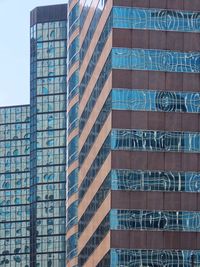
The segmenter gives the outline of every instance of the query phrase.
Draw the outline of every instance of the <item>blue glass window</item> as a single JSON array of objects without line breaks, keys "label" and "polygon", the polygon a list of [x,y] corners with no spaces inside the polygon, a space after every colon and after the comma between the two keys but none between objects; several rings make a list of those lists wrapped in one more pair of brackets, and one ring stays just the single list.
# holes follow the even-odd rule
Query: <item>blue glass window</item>
[{"label": "blue glass window", "polygon": [[78,108],[79,104],[77,102],[70,110],[68,114],[68,134],[70,134],[78,125]]},{"label": "blue glass window", "polygon": [[126,266],[131,264],[131,267],[146,266],[165,266],[169,267],[180,266],[187,266],[187,267],[191,266],[191,264],[193,261],[195,266],[200,264],[200,252],[198,251],[184,250],[142,250],[116,249],[112,249],[111,252],[111,260],[110,267],[115,267]]},{"label": "blue glass window", "polygon": [[92,2],[92,0],[84,0],[86,1],[82,0],[84,1],[84,5],[83,2],[81,5],[83,6],[82,11],[80,15],[80,28],[82,28],[84,24],[86,18],[89,11],[90,6]]},{"label": "blue glass window", "polygon": [[72,195],[78,191],[78,169],[76,169],[72,171],[68,176],[68,198]]},{"label": "blue glass window", "polygon": [[68,230],[76,224],[78,223],[77,211],[78,207],[78,201],[73,202],[68,208],[67,211],[67,230]]},{"label": "blue glass window", "polygon": [[200,173],[196,172],[180,172],[158,171],[152,171],[148,170],[144,171],[136,170],[120,169],[122,170],[112,170],[111,172],[112,190],[121,190],[144,191],[163,191],[186,192],[200,192]]},{"label": "blue glass window", "polygon": [[111,95],[110,93],[104,104],[89,134],[80,152],[79,153],[79,165],[81,168],[81,166],[88,154],[99,133],[105,122],[111,110]]},{"label": "blue glass window", "polygon": [[109,230],[109,215],[107,215],[103,220],[96,230],[87,243],[81,251],[80,251],[78,259],[79,266],[84,266],[85,263],[89,257],[93,252],[96,248],[101,242],[106,235]]},{"label": "blue glass window", "polygon": [[151,90],[119,89],[112,89],[112,109],[123,110],[136,110],[153,111],[176,112],[183,112],[200,113],[200,92],[185,92],[155,91]]},{"label": "blue glass window", "polygon": [[117,48],[113,48],[112,53],[112,64],[113,68],[119,69],[142,70],[156,71],[173,72],[185,72],[200,73],[200,52],[193,52],[187,53],[181,52],[177,52],[165,50],[157,50],[139,49]]},{"label": "blue glass window", "polygon": [[[91,22],[84,40],[82,46],[80,50],[80,62],[82,65],[82,62],[85,56],[88,49],[90,43],[92,39],[98,24],[101,17],[102,13],[104,9],[105,3],[106,5],[107,0],[99,0],[99,1],[94,14]],[[84,9],[86,8],[83,8],[83,11],[80,17],[80,26],[82,29],[84,22],[85,17],[86,13],[90,10],[87,8],[85,13]],[[103,35],[105,35],[105,30],[104,33]],[[102,45],[102,42],[98,42],[101,43]]]},{"label": "blue glass window", "polygon": [[78,91],[79,77],[79,72],[77,69],[72,75],[69,80],[68,85],[68,101],[70,101],[77,93],[78,95]]},{"label": "blue glass window", "polygon": [[149,131],[137,130],[126,130],[114,129],[112,132],[111,145],[113,150],[129,150],[152,151],[166,151],[171,152],[169,151],[180,152],[187,152],[200,153],[200,133],[184,132],[167,132],[155,131],[147,130]]},{"label": "blue glass window", "polygon": [[81,235],[84,230],[87,226],[93,216],[97,210],[101,205],[104,200],[108,194],[108,193],[111,188],[111,179],[110,172],[95,195],[91,201],[89,205],[79,220],[79,236]]},{"label": "blue glass window", "polygon": [[78,28],[79,24],[78,21],[79,23],[79,3],[77,3],[72,9],[70,12],[69,17],[69,37],[71,36],[74,31]]},{"label": "blue glass window", "polygon": [[68,165],[71,165],[76,159],[77,161],[78,153],[77,155],[78,151],[78,136],[75,136],[70,142],[68,146]]},{"label": "blue glass window", "polygon": [[119,7],[113,7],[113,26],[117,28],[141,29],[154,30],[172,31],[191,32],[200,32],[200,12],[190,12],[174,10],[156,9],[133,8],[125,7],[127,8]]},{"label": "blue glass window", "polygon": [[79,57],[79,37],[76,37],[72,42],[69,47],[69,59],[68,68],[70,69],[72,67],[74,63],[78,61]]},{"label": "blue glass window", "polygon": [[67,241],[67,260],[69,260],[73,258],[77,255],[77,246],[78,238],[78,234],[75,234],[71,236]]},{"label": "blue glass window", "polygon": [[93,162],[80,186],[79,191],[79,201],[81,201],[83,197],[86,193],[90,185],[93,181],[94,180],[96,175],[100,169],[107,157],[109,153],[111,148],[110,142],[110,134],[109,134],[101,148],[98,153],[94,161]]},{"label": "blue glass window", "polygon": [[113,209],[110,213],[110,226],[112,230],[149,230],[172,231],[179,231],[196,232],[200,232],[200,212],[176,211],[162,211],[130,210],[119,210]]},{"label": "blue glass window", "polygon": [[[85,108],[80,117],[80,121],[79,125],[80,133],[81,133],[92,111],[96,102],[96,100],[99,96],[105,84],[106,80],[107,80],[111,70],[111,57],[109,56],[105,64],[94,87],[90,97],[85,107]],[[86,89],[83,87],[85,86],[81,84],[80,87],[80,91]],[[82,92],[83,94],[83,91]]]}]

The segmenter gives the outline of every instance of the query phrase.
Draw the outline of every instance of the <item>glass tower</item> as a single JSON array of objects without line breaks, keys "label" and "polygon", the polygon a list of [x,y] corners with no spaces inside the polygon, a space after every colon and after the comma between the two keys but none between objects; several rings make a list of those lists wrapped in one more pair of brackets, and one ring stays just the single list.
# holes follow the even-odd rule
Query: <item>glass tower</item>
[{"label": "glass tower", "polygon": [[38,7],[31,12],[31,94],[30,102],[31,128],[31,169],[30,180],[31,202],[31,250],[30,254],[31,260],[30,266],[35,267],[47,267],[54,266],[61,267],[65,266],[65,259],[66,255],[65,251],[66,219],[66,114],[66,86],[67,64],[67,5],[55,5],[57,6]]},{"label": "glass tower", "polygon": [[30,123],[29,106],[23,106],[1,107],[0,110],[0,266],[15,267],[29,267],[30,257],[30,185]]}]

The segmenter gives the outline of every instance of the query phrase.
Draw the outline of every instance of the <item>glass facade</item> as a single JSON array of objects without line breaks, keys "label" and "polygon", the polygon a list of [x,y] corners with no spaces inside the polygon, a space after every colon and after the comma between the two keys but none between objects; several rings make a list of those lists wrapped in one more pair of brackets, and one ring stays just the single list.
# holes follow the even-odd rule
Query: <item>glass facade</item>
[{"label": "glass facade", "polygon": [[0,266],[29,267],[30,265],[30,111],[29,106],[15,106],[11,107],[0,108]]},{"label": "glass facade", "polygon": [[185,192],[200,192],[200,172],[187,172],[179,171],[181,172],[169,171],[152,171],[148,170],[142,171],[143,170],[120,169],[116,169],[111,171],[111,186],[112,190],[120,190],[143,191],[148,191]]},{"label": "glass facade", "polygon": [[141,29],[150,30],[174,31],[183,32],[200,32],[200,25],[199,20],[200,14],[199,12],[195,12],[176,10],[171,10],[148,8],[150,9],[140,8],[135,8],[125,7],[127,8],[119,7],[113,7],[113,13],[114,27],[117,28]]},{"label": "glass facade", "polygon": [[[132,151],[148,152],[148,159],[153,154],[165,153],[200,157],[200,132],[171,129],[148,128],[148,122],[145,129],[126,129],[120,121],[120,126],[112,127],[118,120],[123,120],[123,116],[116,119],[115,114],[143,114],[149,112],[171,116],[182,113],[180,118],[192,115],[195,120],[200,110],[200,93],[191,85],[187,90],[180,85],[174,88],[166,85],[161,88],[139,85],[140,75],[148,72],[148,79],[155,72],[165,76],[165,84],[168,74],[176,73],[181,76],[183,85],[184,75],[200,75],[200,54],[198,49],[173,49],[172,46],[159,49],[149,41],[146,47],[138,37],[139,45],[125,47],[132,34],[130,30],[135,29],[134,33],[137,39],[137,32],[151,31],[155,33],[166,32],[166,45],[170,34],[182,34],[184,43],[188,34],[200,34],[200,12],[183,10],[167,10],[159,8],[137,8],[127,2],[124,6],[115,6],[116,1],[100,0],[68,0],[69,12],[66,5],[43,7],[32,10],[30,36],[31,40],[30,105],[0,108],[0,266],[9,267],[45,267],[84,266],[109,232],[112,240],[112,233],[134,231],[138,233],[150,231],[155,234],[159,232],[169,233],[192,234],[200,232],[200,214],[198,209],[181,210],[137,208],[117,206],[124,199],[115,200],[117,195],[131,195],[133,191],[158,195],[183,194],[197,195],[200,191],[200,174],[198,168],[179,169],[171,170],[165,166],[152,168],[139,169],[135,160],[133,169],[122,159],[119,165],[118,155],[124,155]],[[101,267],[137,267],[144,266],[187,267],[200,265],[200,253],[198,249],[176,249],[154,249],[138,245],[137,249],[133,249],[137,240],[121,248],[119,239],[118,249],[110,247],[100,261],[94,266]],[[90,223],[110,193],[110,208],[97,224],[92,227]],[[106,135],[101,133],[109,116],[111,122]],[[134,86],[132,70],[140,73],[136,79],[139,86]],[[97,181],[99,187],[92,196],[90,188]],[[127,39],[124,46],[121,39],[126,31]],[[105,51],[109,40],[115,44]],[[101,31],[97,30],[101,20],[104,24]],[[85,208],[79,217],[79,206]],[[80,250],[78,242],[81,237],[83,242]],[[116,73],[122,73],[121,79],[115,77]],[[93,89],[87,87],[94,80]],[[102,180],[96,181],[100,171]],[[105,174],[102,167],[106,160],[106,165]],[[96,109],[98,103],[101,102],[101,109]],[[106,87],[109,77],[112,83]],[[88,225],[92,228],[87,236]],[[95,144],[100,139],[101,145]],[[94,40],[94,36],[98,36],[98,40]],[[105,59],[104,52],[108,55]]]},{"label": "glass facade", "polygon": [[78,169],[78,147],[79,137],[78,133],[79,127],[79,63],[79,30],[80,26],[79,19],[79,1],[73,0],[69,2],[68,25],[69,34],[68,35],[68,70],[69,76],[67,82],[67,101],[68,105],[67,114],[67,120],[68,124],[67,131],[68,146],[67,153],[67,203],[71,203],[67,205],[67,230],[66,237],[66,264],[70,266],[77,267],[78,263],[77,255],[78,251],[77,247],[78,245]]},{"label": "glass facade", "polygon": [[[66,85],[67,63],[67,19],[62,19],[45,21],[46,22],[35,21],[31,27],[31,186],[31,266],[36,267],[65,266],[66,248],[65,242],[66,228],[66,208],[65,204],[66,198],[66,127],[67,89]],[[67,17],[67,9],[65,16]]]},{"label": "glass facade", "polygon": [[130,89],[132,90],[126,89],[112,89],[112,109],[117,110],[145,111],[170,112],[182,112],[199,113],[200,109],[200,92],[180,92],[166,91],[144,90]]},{"label": "glass facade", "polygon": [[90,256],[102,241],[104,237],[105,237],[109,230],[109,215],[107,215],[103,220],[102,222],[98,222],[100,223],[98,227],[87,243],[84,248],[80,251],[78,259],[79,266],[84,266],[85,263]]},{"label": "glass facade", "polygon": [[79,196],[79,201],[81,201],[83,197],[86,193],[90,185],[91,185],[100,169],[106,159],[108,155],[111,150],[111,144],[110,146],[111,140],[110,135],[108,135],[102,146],[97,155],[95,159],[92,163],[84,179],[79,187],[79,192],[78,190]]},{"label": "glass facade", "polygon": [[159,211],[155,210],[151,211],[147,210],[119,210],[113,209],[110,213],[110,228],[113,230],[148,230],[167,231],[171,231],[200,232],[200,212],[176,211]]},{"label": "glass facade", "polygon": [[[82,64],[84,58],[94,34],[99,21],[103,12],[107,0],[99,0],[98,3],[97,7],[95,9],[94,16],[93,14],[92,20],[89,27],[86,35],[83,42],[82,46],[80,50],[80,64]],[[84,6],[82,12],[80,16],[80,25],[82,25],[83,27],[85,19],[89,10],[88,6],[91,4],[91,0],[89,5],[89,3]]]},{"label": "glass facade", "polygon": [[[111,111],[111,94],[109,94],[94,124],[79,154],[79,162],[80,166],[82,165],[92,146],[103,126],[108,116]],[[80,123],[80,124],[84,125],[86,122],[86,120],[82,120]],[[87,116],[90,114],[85,114],[87,118]],[[83,117],[81,118],[83,119]]]},{"label": "glass facade", "polygon": [[200,255],[199,251],[179,250],[142,250],[116,249],[112,249],[102,260],[96,267],[115,267],[128,266],[132,267],[147,266],[171,267],[178,266],[190,267],[191,266],[198,266],[200,263]]},{"label": "glass facade", "polygon": [[[185,32],[200,32],[199,17],[199,12],[189,12],[155,9],[144,9],[117,7],[113,7],[99,39],[80,85],[80,97],[82,98],[83,91],[89,80],[104,47],[112,28],[125,29],[132,29],[155,30]],[[116,57],[121,55],[124,60],[126,60],[126,54],[128,52],[127,58],[129,58],[128,62],[124,63],[124,69],[126,67],[135,69],[149,69],[151,65],[151,61],[155,60],[154,66],[152,66],[152,70],[167,71],[186,71],[199,72],[198,64],[195,65],[195,69],[186,66],[181,68],[180,64],[184,65],[185,61],[183,60],[188,58],[189,65],[193,64],[193,58],[190,63],[190,54],[178,53],[171,51],[141,51],[145,49],[140,49],[136,51],[132,51],[134,59],[139,52],[138,58],[135,60],[140,62],[132,62],[130,52],[122,49],[116,50],[113,50],[113,68],[121,68],[120,64],[123,64],[119,57],[117,60]],[[80,63],[81,65],[87,51],[96,27],[98,25],[99,19],[103,11],[107,1],[99,1],[99,6],[97,6],[96,11],[86,36],[80,49]],[[81,25],[83,26],[90,4],[85,3],[80,16]],[[195,60],[199,61],[199,53],[192,55]],[[152,59],[146,59],[146,63],[142,63],[143,57],[150,57],[151,55]],[[127,66],[126,63],[130,63]]]},{"label": "glass facade", "polygon": [[200,134],[197,132],[174,132],[145,130],[113,129],[112,133],[111,142],[111,146],[113,150],[128,150],[132,151],[136,150],[145,151],[150,151],[181,152],[187,152],[200,153]]},{"label": "glass facade", "polygon": [[200,73],[200,52],[178,52],[165,50],[147,49],[139,49],[117,48],[113,48],[112,53],[112,64],[113,68],[120,69],[139,70],[158,71],[171,72],[175,72]]},{"label": "glass facade", "polygon": [[69,37],[71,37],[71,36],[75,30],[79,27],[79,3],[77,3],[72,9],[70,13],[69,14]]},{"label": "glass facade", "polygon": [[[173,48],[166,43],[172,41],[170,36],[185,37],[191,34],[191,38],[200,33],[199,12],[187,10],[133,7],[133,3],[122,4],[118,1],[114,2],[111,8],[107,1],[95,1],[94,6],[91,0],[80,0],[80,31],[83,31],[80,48],[80,68],[85,71],[81,76],[79,92],[79,100],[81,107],[79,122],[79,137],[84,140],[78,156],[81,179],[78,191],[80,208],[84,208],[84,203],[88,203],[78,221],[81,244],[87,233],[90,237],[79,253],[79,265],[83,266],[92,262],[100,252],[99,246],[108,231],[112,230],[110,234],[112,244],[112,232],[118,231],[124,240],[117,240],[114,235],[113,246],[120,247],[121,242],[131,249],[116,249],[112,248],[96,266],[100,267],[143,266],[164,266],[168,267],[183,266],[187,267],[199,264],[199,250],[184,250],[162,249],[142,250],[139,245],[146,247],[143,243],[133,240],[125,242],[127,231],[136,231],[139,237],[141,232],[149,231],[156,236],[157,232],[195,232],[199,232],[199,212],[183,210],[131,210],[128,204],[125,209],[117,209],[116,205],[123,206],[131,201],[131,191],[148,192],[148,196],[156,196],[161,193],[183,195],[187,192],[194,195],[200,191],[198,168],[194,168],[170,170],[167,159],[165,169],[156,165],[155,169],[148,169],[148,159],[159,152],[166,153],[169,159],[172,154],[178,158],[187,153],[188,157],[199,157],[200,147],[200,136],[198,130],[194,131],[190,128],[187,132],[178,128],[173,130],[164,123],[164,128],[159,130],[153,126],[148,128],[150,119],[147,114],[147,127],[143,129],[138,128],[128,129],[122,127],[124,118],[130,119],[130,126],[134,119],[137,125],[138,121],[143,119],[142,115],[151,112],[153,118],[156,111],[158,117],[162,112],[162,118],[179,115],[184,119],[192,115],[196,121],[199,111],[199,92],[192,87],[187,89],[181,87],[185,77],[195,76],[197,81],[200,70],[200,54],[198,49]],[[115,206],[102,220],[91,234],[90,226],[92,220],[96,220],[95,216],[105,204],[105,199],[111,192],[111,205]],[[139,153],[134,153],[137,159],[133,159],[133,168],[132,170],[132,156],[129,163],[125,163],[123,156],[132,151],[148,151],[146,169],[137,168]],[[101,131],[110,112],[113,126],[109,134],[105,137]],[[162,51],[153,39],[159,36],[159,32],[166,32],[165,39]],[[111,168],[106,176],[102,167],[109,154],[111,157]],[[108,96],[104,98],[101,110],[96,111],[97,103],[106,91]],[[94,188],[95,181],[99,186],[92,198],[90,185]],[[98,33],[98,27],[104,14],[104,26],[102,31]],[[105,87],[110,74],[113,80],[110,88]],[[170,83],[169,78],[176,74],[177,83]],[[100,133],[102,146],[95,150]],[[101,186],[96,180],[101,170],[102,180]],[[131,38],[137,39],[138,32],[138,41],[134,41],[131,48]],[[161,80],[165,85],[160,88],[154,84],[161,84]],[[140,6],[150,6],[143,1]],[[98,36],[97,42],[93,40],[93,36]],[[113,42],[112,47],[108,43],[108,39]],[[106,44],[111,49],[105,51]],[[93,148],[96,156],[91,156]],[[131,246],[139,247],[132,251]],[[137,120],[132,114],[140,116]],[[134,29],[134,38],[130,29]],[[130,166],[130,170],[122,166]],[[146,83],[144,87],[143,74]],[[170,89],[169,84],[175,84]],[[129,199],[123,199],[127,194]],[[149,36],[144,34],[149,31]],[[151,241],[156,246],[157,242]],[[121,79],[115,75],[121,75]],[[95,81],[91,91],[91,85]],[[84,29],[85,23],[88,28]],[[90,131],[86,130],[89,125]],[[143,32],[145,37],[141,37]],[[104,54],[108,54],[107,59]]]}]

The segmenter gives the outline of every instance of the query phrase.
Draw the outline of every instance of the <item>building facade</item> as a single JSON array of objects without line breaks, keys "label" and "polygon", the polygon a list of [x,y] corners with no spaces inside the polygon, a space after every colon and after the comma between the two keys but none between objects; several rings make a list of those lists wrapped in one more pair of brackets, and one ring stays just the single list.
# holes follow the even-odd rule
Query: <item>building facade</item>
[{"label": "building facade", "polygon": [[77,250],[78,242],[78,171],[79,167],[78,156],[79,125],[78,115],[79,105],[79,85],[78,87],[79,79],[79,1],[70,1],[68,9],[68,76],[67,83],[68,87],[67,94],[67,118],[68,122],[67,133],[68,146],[67,169],[67,227],[66,241],[67,245],[67,254],[66,263],[68,267],[78,266]]},{"label": "building facade", "polygon": [[5,107],[0,108],[0,266],[14,267],[28,267],[30,260],[30,178],[30,109],[28,105]]},{"label": "building facade", "polygon": [[110,1],[80,1],[80,25],[79,44],[80,48],[79,71],[79,164],[78,191],[79,196],[78,217],[79,238],[78,243],[78,262],[81,267],[100,266],[196,266],[200,265],[199,204],[200,153],[199,114],[200,65],[200,27],[199,20],[200,2],[195,0],[159,1],[116,0]]},{"label": "building facade", "polygon": [[7,107],[0,108],[0,223],[0,266],[38,267],[65,266],[66,258],[66,148],[67,142],[66,138],[67,116],[66,118],[67,96],[67,4],[52,6],[38,7],[31,12],[30,25],[30,46],[31,50],[30,61],[30,105]]},{"label": "building facade", "polygon": [[30,100],[31,132],[31,154],[30,158],[31,166],[30,172],[31,212],[31,237],[30,266],[47,267],[54,266],[61,267],[65,265],[66,249],[65,239],[66,231],[66,131],[66,96],[67,88],[66,84],[67,70],[67,5],[58,5],[54,6],[38,7],[31,12],[31,77],[30,90],[31,96]]},{"label": "building facade", "polygon": [[187,267],[200,265],[200,116],[200,0],[138,0],[69,0],[69,4],[42,7],[38,7],[31,12],[30,31],[31,60],[30,87],[30,105],[7,107],[0,107],[0,266],[31,267],[96,267],[183,266]]}]

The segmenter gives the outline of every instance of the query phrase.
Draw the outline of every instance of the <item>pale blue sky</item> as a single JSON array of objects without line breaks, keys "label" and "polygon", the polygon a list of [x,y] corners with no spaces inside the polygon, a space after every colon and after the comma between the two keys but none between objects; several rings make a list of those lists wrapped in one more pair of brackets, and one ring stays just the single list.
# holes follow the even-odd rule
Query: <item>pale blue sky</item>
[{"label": "pale blue sky", "polygon": [[0,0],[0,106],[12,105],[25,104],[29,103],[29,34],[29,21],[30,11],[37,6],[66,3],[68,0]]}]

